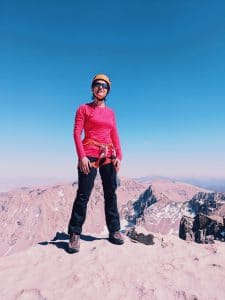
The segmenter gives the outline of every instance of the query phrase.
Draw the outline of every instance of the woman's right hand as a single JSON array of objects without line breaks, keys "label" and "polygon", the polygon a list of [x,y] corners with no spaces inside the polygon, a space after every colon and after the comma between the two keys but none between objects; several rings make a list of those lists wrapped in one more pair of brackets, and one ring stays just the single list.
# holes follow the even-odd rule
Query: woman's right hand
[{"label": "woman's right hand", "polygon": [[91,164],[90,160],[86,157],[84,157],[80,160],[79,161],[79,167],[81,171],[85,174],[88,174],[90,171]]}]

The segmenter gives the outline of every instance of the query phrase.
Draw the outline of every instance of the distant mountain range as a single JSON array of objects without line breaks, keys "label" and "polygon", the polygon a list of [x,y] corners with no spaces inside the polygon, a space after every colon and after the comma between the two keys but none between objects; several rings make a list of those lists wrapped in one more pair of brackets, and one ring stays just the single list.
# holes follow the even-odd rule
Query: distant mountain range
[{"label": "distant mountain range", "polygon": [[193,185],[217,192],[225,192],[225,177],[172,177],[154,176],[145,176],[143,177],[133,178],[139,182],[146,182],[144,183],[150,182],[155,179],[164,179],[180,181],[192,184]]},{"label": "distant mountain range", "polygon": [[[66,183],[53,186],[39,187],[22,187],[8,192],[0,193],[0,255],[8,255],[23,249],[38,242],[42,242],[55,236],[56,233],[60,231],[66,233],[71,211],[77,188],[77,182],[72,183]],[[160,178],[148,180],[135,180],[121,177],[118,181],[117,197],[118,195],[118,207],[120,212],[122,229],[124,232],[130,227],[139,224],[149,231],[165,234],[170,233],[178,234],[179,224],[181,218],[183,214],[192,215],[196,213],[196,207],[199,207],[198,201],[205,204],[202,210],[217,208],[217,200],[212,200],[212,198],[224,200],[214,192],[190,184],[168,179],[164,179]],[[104,202],[101,181],[97,179],[89,202],[86,221],[83,228],[84,232],[100,234],[107,234],[107,230],[105,225],[104,206]],[[221,207],[220,202],[220,213],[224,211]],[[210,202],[206,201],[211,198]]]}]

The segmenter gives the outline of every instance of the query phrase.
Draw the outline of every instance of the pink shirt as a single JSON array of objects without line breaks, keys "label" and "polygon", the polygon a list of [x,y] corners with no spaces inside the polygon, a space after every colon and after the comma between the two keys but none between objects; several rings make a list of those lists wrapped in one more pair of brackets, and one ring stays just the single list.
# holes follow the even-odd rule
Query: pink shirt
[{"label": "pink shirt", "polygon": [[[115,148],[117,157],[121,160],[122,159],[122,155],[119,137],[116,125],[115,115],[113,110],[108,107],[100,107],[92,103],[88,103],[80,106],[76,112],[74,128],[74,139],[76,147],[78,158],[81,159],[86,156],[99,157],[99,148],[95,145],[89,144],[85,144],[89,138],[99,143],[104,144],[113,144]],[[84,138],[82,142],[82,132],[84,129]],[[110,151],[107,156],[111,156]]]}]

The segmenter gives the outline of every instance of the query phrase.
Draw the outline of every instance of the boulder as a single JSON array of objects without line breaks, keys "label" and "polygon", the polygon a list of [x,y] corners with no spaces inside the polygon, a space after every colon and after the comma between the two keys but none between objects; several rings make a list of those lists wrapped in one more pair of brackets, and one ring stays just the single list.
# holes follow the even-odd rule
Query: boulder
[{"label": "boulder", "polygon": [[126,234],[130,239],[133,242],[138,242],[147,245],[153,245],[154,243],[153,238],[154,240],[154,235],[153,235],[150,233],[146,233],[145,229],[144,232],[138,232],[140,231],[135,229],[137,228],[133,227],[132,228],[128,230]]},{"label": "boulder", "polygon": [[210,216],[200,213],[193,218],[192,218],[188,216],[184,216],[181,218],[179,232],[179,237],[182,239],[190,241],[194,241],[200,243],[214,243],[215,239],[223,241],[225,240],[225,217],[222,217],[214,215],[210,215]]}]

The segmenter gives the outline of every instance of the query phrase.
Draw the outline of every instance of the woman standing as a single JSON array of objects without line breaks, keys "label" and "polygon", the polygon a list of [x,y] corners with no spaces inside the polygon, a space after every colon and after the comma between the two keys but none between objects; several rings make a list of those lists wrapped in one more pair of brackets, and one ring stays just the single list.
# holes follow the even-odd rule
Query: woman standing
[{"label": "woman standing", "polygon": [[[76,113],[74,131],[74,138],[79,161],[78,168],[78,188],[76,197],[74,202],[68,230],[70,236],[68,249],[72,253],[80,251],[80,235],[82,231],[82,226],[86,217],[87,204],[93,187],[98,167],[101,178],[104,192],[106,225],[109,231],[109,240],[113,243],[119,245],[125,243],[120,231],[120,223],[117,202],[116,190],[117,186],[117,171],[119,170],[122,157],[120,142],[117,130],[114,112],[105,104],[106,97],[110,90],[111,86],[110,78],[103,74],[98,74],[93,78],[91,86],[93,95],[93,102],[84,104],[79,107]],[[85,135],[83,141],[81,137],[83,130]]]}]

